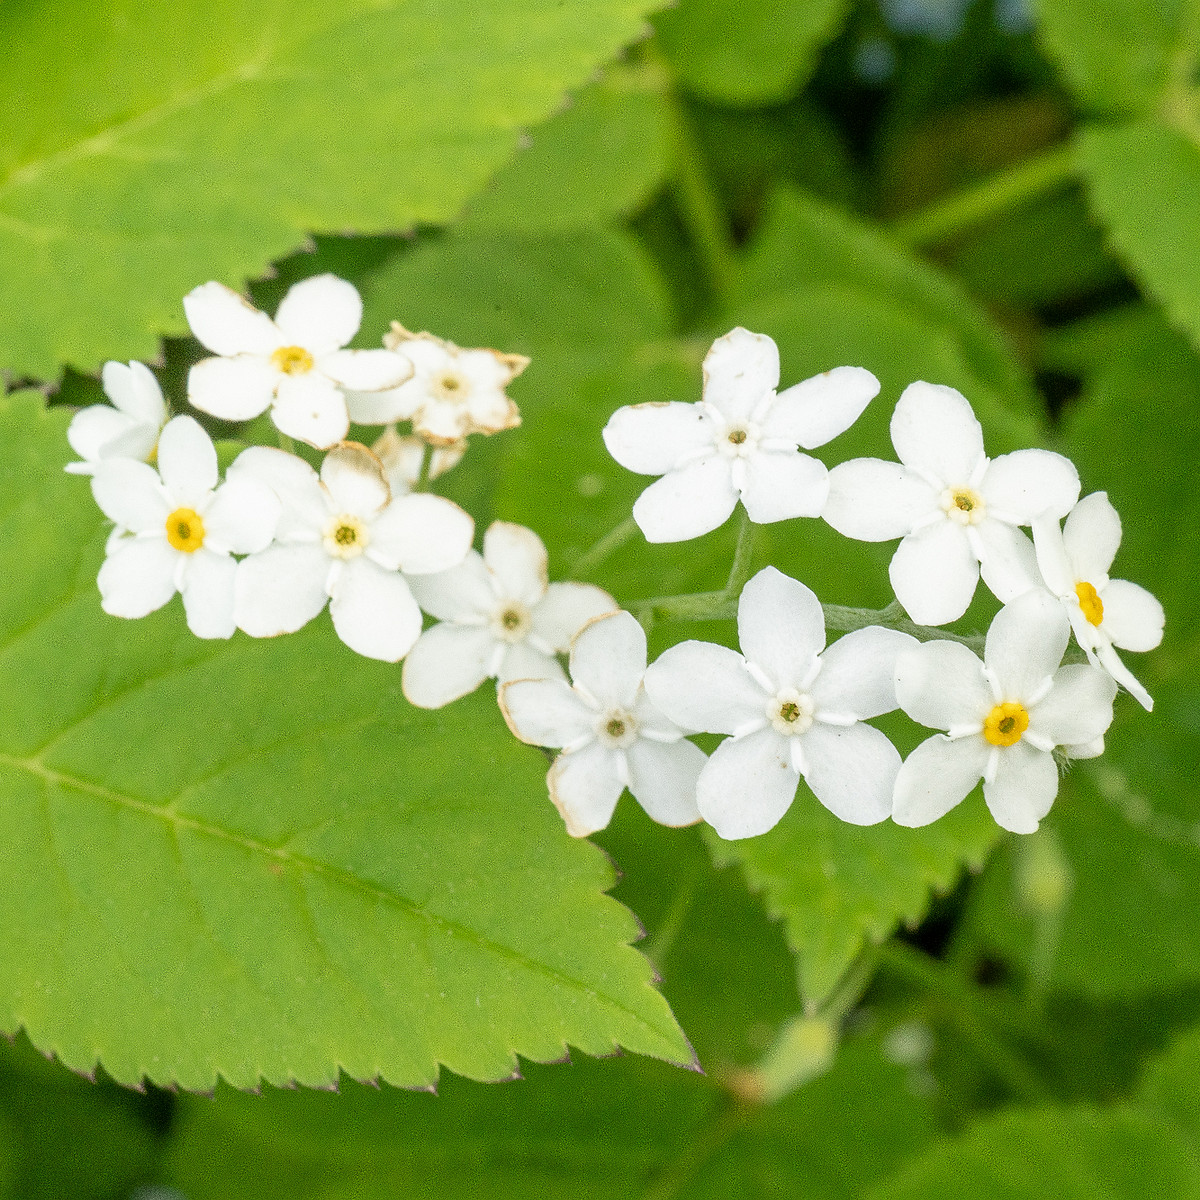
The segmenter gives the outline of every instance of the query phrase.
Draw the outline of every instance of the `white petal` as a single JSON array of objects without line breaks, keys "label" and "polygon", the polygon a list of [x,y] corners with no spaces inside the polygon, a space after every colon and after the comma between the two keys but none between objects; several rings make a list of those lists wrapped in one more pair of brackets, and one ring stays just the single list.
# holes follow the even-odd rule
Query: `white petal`
[{"label": "white petal", "polygon": [[562,816],[569,834],[574,837],[583,837],[607,827],[619,798],[624,788],[616,773],[615,753],[594,742],[576,752],[558,755],[548,774],[547,781],[551,799]]},{"label": "white petal", "polygon": [[995,781],[984,783],[984,798],[997,824],[1010,832],[1026,834],[1035,832],[1052,805],[1058,791],[1058,772],[1056,763],[1049,753],[1039,751],[1022,741],[1001,751]]},{"label": "white petal", "polygon": [[940,625],[956,620],[964,614],[972,599],[978,580],[979,566],[963,527],[948,520],[942,520],[902,539],[891,561],[888,574],[895,594],[911,618],[919,624]]},{"label": "white petal", "polygon": [[197,638],[222,639],[231,637],[236,627],[234,617],[234,589],[237,564],[230,556],[201,548],[189,556],[182,582],[181,593],[189,629]]},{"label": "white petal", "polygon": [[1058,670],[1070,636],[1069,622],[1061,604],[1045,590],[1026,593],[1000,610],[988,630],[985,649],[985,665],[996,677],[1005,700],[1024,701],[1035,693]]},{"label": "white petal", "polygon": [[387,571],[362,557],[345,563],[332,589],[330,611],[335,630],[344,644],[363,656],[387,662],[397,662],[407,654],[420,635],[422,623],[421,613],[405,580],[398,573]]},{"label": "white petal", "polygon": [[218,355],[227,356],[242,354],[268,355],[284,343],[274,322],[231,289],[217,282],[209,282],[194,289],[183,298],[183,305],[188,322],[194,335],[204,346]]},{"label": "white petal", "polygon": [[215,447],[205,430],[190,416],[178,416],[166,424],[159,438],[157,462],[163,484],[176,505],[198,508],[217,485],[219,472]]},{"label": "white petal", "polygon": [[101,567],[98,578],[103,610],[112,615],[128,618],[140,618],[166,604],[175,593],[175,571],[179,555],[162,539],[134,539],[123,540],[113,548]]},{"label": "white petal", "polygon": [[1069,460],[1056,453],[1030,448],[1003,455],[991,461],[980,482],[979,490],[988,504],[1015,518],[1019,524],[1027,525],[1044,511],[1059,519],[1067,514],[1078,499],[1080,487],[1078,472]]},{"label": "white petal", "polygon": [[877,729],[861,723],[846,727],[827,726],[817,722],[802,737],[805,768],[803,774],[806,782],[822,805],[840,819],[853,825],[873,825],[887,818],[892,813],[894,784],[901,764],[900,755],[887,737]]},{"label": "white petal", "polygon": [[1153,701],[1148,692],[1132,674],[1109,643],[1101,642],[1096,648],[1098,658],[1106,671],[1137,700],[1146,711],[1153,711]]},{"label": "white petal", "polygon": [[421,608],[439,620],[466,622],[487,620],[496,604],[496,595],[481,555],[471,549],[462,563],[451,569],[436,573],[412,576],[408,582]]},{"label": "white petal", "polygon": [[379,461],[370,451],[356,443],[348,443],[330,450],[323,459],[320,472],[320,480],[329,493],[332,510],[339,514],[351,514],[367,520],[372,518],[388,503],[390,492]]},{"label": "white petal", "polygon": [[850,427],[859,417],[868,403],[880,390],[879,380],[870,372],[860,367],[842,366],[808,379],[781,392],[763,422],[764,436],[781,438],[809,449],[824,445]]},{"label": "white petal", "polygon": [[618,611],[618,605],[608,593],[593,585],[574,582],[550,583],[545,595],[531,610],[532,632],[540,639],[557,651],[565,653],[570,647],[571,641],[588,622],[599,616]]},{"label": "white petal", "polygon": [[1086,664],[1072,664],[1057,670],[1051,690],[1030,712],[1030,732],[1047,737],[1056,746],[1088,743],[1102,736],[1112,722],[1113,704],[1117,689],[1115,681],[1104,671]]},{"label": "white petal", "polygon": [[837,531],[847,537],[865,541],[883,541],[904,536],[923,518],[939,510],[938,495],[931,486],[903,465],[873,458],[859,458],[836,466],[829,471],[829,494],[821,516]]},{"label": "white petal", "polygon": [[423,632],[405,659],[402,674],[402,689],[409,702],[422,708],[439,708],[472,692],[488,677],[490,663],[496,642],[487,628],[441,623]]},{"label": "white petal", "polygon": [[203,515],[207,544],[238,554],[256,553],[265,549],[271,542],[277,529],[282,508],[279,498],[266,484],[245,474],[235,475],[219,488]]},{"label": "white petal", "polygon": [[952,741],[939,733],[921,743],[900,766],[895,785],[892,817],[896,824],[908,827],[921,827],[937,820],[965,798],[982,777],[991,748],[982,737],[968,737]]},{"label": "white petal", "polygon": [[819,517],[824,507],[828,492],[828,473],[823,463],[797,451],[760,451],[747,457],[745,482],[740,497],[752,521],[764,524],[797,517]]},{"label": "white petal", "polygon": [[465,405],[432,400],[423,404],[413,416],[413,429],[418,435],[434,444],[447,445],[461,440],[475,430],[469,411]]},{"label": "white petal", "polygon": [[333,382],[314,373],[303,375],[285,376],[280,379],[271,418],[280,431],[319,449],[326,449],[345,439],[350,424],[344,396]]},{"label": "white petal", "polygon": [[630,792],[651,818],[658,823],[673,827],[688,826],[702,819],[697,806],[696,793],[698,777],[707,762],[707,755],[691,742],[684,740],[668,744],[640,739],[627,749]]},{"label": "white petal", "polygon": [[1063,538],[1076,580],[1086,580],[1100,587],[1099,580],[1106,579],[1120,544],[1122,533],[1120,518],[1105,492],[1095,492],[1081,499],[1069,513],[1063,529]]},{"label": "white petal", "polygon": [[188,374],[188,400],[195,408],[224,420],[241,421],[255,418],[272,404],[280,379],[279,373],[263,358],[247,355],[233,358],[207,358],[193,365]]},{"label": "white petal", "polygon": [[238,627],[251,636],[268,637],[294,632],[306,624],[322,610],[327,599],[325,583],[330,560],[320,545],[274,545],[241,561],[235,578],[235,617]]},{"label": "white petal", "polygon": [[703,399],[717,408],[728,421],[748,418],[763,398],[777,387],[780,374],[778,348],[770,337],[738,327],[713,342],[703,364],[704,387]]},{"label": "white petal", "polygon": [[548,559],[546,549],[540,538],[529,528],[506,522],[498,521],[491,524],[485,534],[483,545],[483,559],[498,583],[500,595],[533,606],[546,594],[548,575]]},{"label": "white petal", "polygon": [[597,715],[564,680],[523,679],[501,685],[498,693],[500,708],[510,729],[517,738],[531,745],[561,747],[590,734]]},{"label": "white petal", "polygon": [[281,501],[282,511],[276,536],[283,540],[306,536],[310,538],[323,529],[330,517],[326,494],[320,485],[317,473],[302,458],[275,448],[254,446],[242,451],[227,470],[227,480],[232,481],[242,475],[261,482],[270,488]]},{"label": "white petal", "polygon": [[907,387],[899,399],[891,421],[891,437],[899,458],[906,465],[924,472],[944,485],[965,484],[984,454],[982,430],[968,402],[962,394],[950,387],[916,381]]},{"label": "white petal", "polygon": [[627,611],[598,618],[589,624],[575,637],[570,649],[570,669],[572,680],[586,689],[605,710],[612,707],[632,708],[646,669],[646,635],[640,623]]},{"label": "white petal", "polygon": [[105,448],[111,443],[139,426],[131,417],[106,405],[93,405],[78,411],[72,419],[67,432],[68,444],[87,463],[96,464],[105,456]]},{"label": "white petal", "polygon": [[527,641],[506,644],[496,674],[499,683],[522,679],[531,680],[565,680],[565,674],[557,659],[529,645]]},{"label": "white petal", "polygon": [[658,709],[683,729],[716,733],[732,733],[753,720],[764,719],[768,697],[747,672],[742,656],[725,647],[693,640],[684,642],[670,648],[648,667],[644,681],[647,694]]},{"label": "white petal", "polygon": [[900,654],[919,645],[914,638],[898,631],[874,626],[845,634],[824,652],[820,672],[810,689],[818,713],[825,712],[852,714],[861,720],[890,712],[898,707],[895,679],[897,661]]},{"label": "white petal", "polygon": [[346,345],[358,331],[362,314],[362,300],[353,285],[330,274],[324,274],[301,281],[290,288],[277,310],[275,322],[288,343],[305,348],[315,355],[322,355]]},{"label": "white petal", "polygon": [[126,459],[112,459],[101,462],[92,478],[92,491],[98,505],[105,515],[119,526],[136,533],[165,533],[165,520],[174,507],[166,494],[157,473],[147,464]]},{"label": "white petal", "polygon": [[1165,616],[1161,603],[1146,589],[1125,580],[1112,580],[1099,592],[1103,607],[1103,616],[1100,628],[1120,648],[1137,652],[1148,651],[1158,646],[1162,639]]},{"label": "white petal", "polygon": [[339,350],[321,356],[317,362],[317,369],[343,387],[362,393],[370,393],[395,388],[411,377],[413,368],[411,363],[403,356],[384,349]]},{"label": "white petal", "polygon": [[[154,373],[142,363],[134,361],[129,363],[128,385],[123,389],[123,399],[119,403],[114,396],[114,403],[141,423],[160,428],[167,421],[168,410],[161,388]],[[107,392],[109,379],[105,372],[102,376]]]},{"label": "white petal", "polygon": [[667,473],[644,491],[633,506],[633,516],[648,542],[659,543],[686,540],[703,535],[722,525],[735,508],[738,496],[733,486],[729,459],[715,455]]},{"label": "white petal", "polygon": [[773,567],[765,567],[749,580],[742,591],[738,607],[738,628],[740,645],[747,660],[760,668],[780,689],[801,687],[811,676],[817,657],[825,646],[825,629],[823,612],[819,600],[806,585],[784,575]]},{"label": "white petal", "polygon": [[426,492],[397,497],[371,525],[372,551],[380,555],[388,565],[397,564],[404,572],[419,576],[447,571],[462,564],[470,549],[474,534],[474,519],[453,502]]},{"label": "white petal", "polygon": [[604,443],[615,461],[629,470],[646,475],[661,475],[672,469],[685,457],[712,447],[715,432],[713,424],[700,405],[680,402],[661,402],[622,407],[613,413],[602,432]]},{"label": "white petal", "polygon": [[1067,553],[1059,520],[1047,513],[1035,518],[1031,525],[1038,569],[1047,588],[1056,595],[1067,598],[1075,594],[1075,574]]},{"label": "white petal", "polygon": [[788,739],[766,728],[739,740],[727,739],[714,751],[699,777],[697,788],[697,806],[702,816],[722,838],[729,840],[757,836],[773,828],[784,815],[794,799],[800,776],[790,763]]},{"label": "white petal", "polygon": [[897,702],[906,714],[922,725],[945,730],[982,721],[994,705],[994,698],[983,673],[983,664],[966,646],[946,640],[938,640],[915,646],[901,653],[896,660],[895,677]]},{"label": "white petal", "polygon": [[1030,590],[1043,587],[1034,546],[1031,540],[1018,529],[998,520],[986,519],[976,527],[983,553],[980,563],[980,573],[989,590],[1003,603],[1007,603]]},{"label": "white petal", "polygon": [[345,391],[350,419],[353,423],[371,425],[410,419],[417,408],[412,399],[418,394],[409,387],[402,386],[396,388],[373,392]]}]

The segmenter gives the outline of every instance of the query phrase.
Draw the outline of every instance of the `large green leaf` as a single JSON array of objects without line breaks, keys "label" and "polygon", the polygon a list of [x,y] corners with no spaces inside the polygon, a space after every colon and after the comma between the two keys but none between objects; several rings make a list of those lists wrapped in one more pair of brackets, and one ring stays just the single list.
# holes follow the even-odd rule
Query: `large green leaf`
[{"label": "large green leaf", "polygon": [[10,880],[0,907],[7,966],[0,989],[0,1029],[27,1028],[34,1043],[81,1070],[101,1062],[116,1079],[209,1088],[218,1080],[329,1083],[339,1071],[416,1087],[435,1082],[439,1063],[476,1078],[500,1078],[515,1070],[517,1053],[538,1060],[560,1058],[570,1045],[601,1055],[619,1046],[686,1063],[691,1051],[651,981],[650,965],[627,945],[639,932],[631,913],[603,894],[614,875],[599,851],[567,837],[545,795],[542,759],[510,738],[487,692],[437,714],[415,711],[401,699],[398,669],[355,657],[337,642],[324,619],[281,641],[201,642],[186,632],[177,605],[137,623],[103,615],[93,581],[104,533],[83,481],[63,474],[65,414],[41,412],[38,397],[23,396],[0,409],[0,514],[9,580],[0,602],[0,778],[7,814],[0,850]]},{"label": "large green leaf", "polygon": [[10,124],[0,163],[0,253],[11,266],[0,289],[0,334],[7,369],[48,378],[63,360],[87,369],[107,358],[155,357],[159,333],[183,331],[181,295],[211,277],[239,285],[316,230],[393,231],[450,218],[515,149],[521,128],[538,121],[638,31],[652,0],[465,0],[451,9],[436,0],[318,0],[158,5],[145,0],[36,0],[0,11],[0,40],[6,63],[0,101]]}]

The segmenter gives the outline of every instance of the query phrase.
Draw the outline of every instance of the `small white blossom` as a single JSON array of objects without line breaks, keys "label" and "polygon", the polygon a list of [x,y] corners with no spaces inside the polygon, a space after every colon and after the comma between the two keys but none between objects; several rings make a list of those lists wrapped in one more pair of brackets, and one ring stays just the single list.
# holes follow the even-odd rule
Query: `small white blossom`
[{"label": "small white blossom", "polygon": [[412,580],[414,593],[422,608],[441,622],[423,632],[405,662],[402,679],[403,692],[412,704],[428,708],[440,707],[476,689],[488,677],[502,682],[517,679],[563,679],[563,672],[555,655],[567,652],[573,637],[593,618],[618,611],[613,597],[594,585],[574,582],[549,583],[546,547],[531,529],[497,521],[486,531],[482,555],[472,550],[461,565],[443,573]]},{"label": "small white blossom", "polygon": [[698,784],[698,810],[723,839],[752,837],[770,830],[791,806],[801,776],[824,806],[844,821],[860,825],[876,824],[892,812],[892,787],[901,759],[886,735],[862,721],[896,709],[893,670],[898,653],[916,643],[906,634],[874,626],[847,634],[825,650],[825,624],[820,602],[806,586],[767,566],[746,584],[738,605],[738,625],[742,654],[718,645],[689,640],[666,651],[646,672],[646,689],[657,706],[685,729],[732,735],[713,752]]},{"label": "small white blossom", "polygon": [[109,459],[124,458],[145,462],[153,456],[162,429],[168,418],[168,410],[157,380],[151,371],[140,362],[121,363],[110,361],[103,367],[102,380],[104,391],[115,407],[96,405],[83,408],[73,418],[67,433],[68,441],[82,461],[68,463],[65,468],[68,473],[92,475],[101,462]]},{"label": "small white blossom", "polygon": [[562,748],[546,776],[550,795],[572,836],[582,837],[607,827],[622,791],[627,788],[652,819],[667,826],[691,825],[701,818],[696,805],[696,781],[707,759],[701,749],[685,739],[683,731],[656,708],[642,686],[647,654],[645,632],[630,613],[620,612],[594,619],[574,639],[570,652],[571,685],[561,679],[519,680],[500,687],[500,707],[513,734],[532,745]]},{"label": "small white blossom", "polygon": [[356,423],[375,424],[411,419],[415,432],[432,444],[448,447],[458,443],[471,433],[495,433],[521,424],[517,407],[503,389],[527,367],[530,360],[524,355],[503,353],[489,349],[465,349],[425,332],[413,334],[395,321],[384,339],[385,346],[403,361],[411,363],[411,378],[399,386],[372,394],[350,394],[350,416]]},{"label": "small white blossom", "polygon": [[604,442],[617,463],[637,473],[663,476],[644,491],[633,507],[633,517],[649,542],[673,542],[697,537],[721,526],[741,500],[751,521],[764,524],[798,516],[819,517],[826,499],[829,475],[823,463],[797,449],[819,447],[850,427],[880,388],[877,379],[865,369],[841,366],[776,393],[780,374],[778,349],[771,338],[739,328],[716,340],[705,359],[703,397],[699,403],[646,403],[617,409],[603,431]]},{"label": "small white blossom", "polygon": [[1165,618],[1161,603],[1145,589],[1126,580],[1110,579],[1108,573],[1121,540],[1120,518],[1103,491],[1087,495],[1072,509],[1062,529],[1053,515],[1047,514],[1032,522],[1037,561],[1046,586],[1063,602],[1076,639],[1094,665],[1101,666],[1149,711],[1154,702],[1117,655],[1114,646],[1133,651],[1149,651],[1161,643]]},{"label": "small white blossom", "polygon": [[466,451],[466,441],[447,446],[432,447],[423,439],[415,435],[399,435],[395,425],[391,423],[371,446],[372,452],[379,458],[393,495],[402,495],[410,492],[417,483],[426,451],[430,451],[429,479],[434,479],[456,466]]},{"label": "small white blossom", "polygon": [[183,415],[166,424],[158,441],[157,470],[133,459],[111,458],[98,464],[91,485],[100,508],[123,532],[111,540],[98,579],[104,611],[120,617],[139,618],[165,605],[178,590],[182,595],[188,626],[200,638],[229,638],[234,631],[234,584],[236,564],[231,555],[259,551],[270,543],[280,515],[280,503],[268,487],[248,479],[232,479],[218,487],[218,462],[213,444],[198,422]]},{"label": "small white blossom", "polygon": [[966,399],[953,388],[916,381],[901,394],[891,421],[891,435],[900,463],[870,458],[856,459],[833,468],[824,518],[840,534],[866,542],[902,538],[888,571],[897,598],[914,621],[936,626],[961,618],[972,600],[979,576],[1003,603],[1024,591],[1034,548],[1018,528],[1048,509],[1056,518],[1066,514],[1079,496],[1079,477],[1073,465],[1060,455],[1034,448],[987,459],[981,429]]},{"label": "small white blossom", "polygon": [[1051,807],[1058,790],[1058,768],[1052,752],[1060,746],[1076,757],[1091,757],[1103,747],[1102,737],[1111,722],[1116,685],[1106,673],[1087,664],[1059,665],[1069,637],[1068,621],[1059,602],[1043,590],[1027,592],[1001,610],[989,628],[983,662],[964,645],[948,641],[928,642],[901,655],[896,665],[896,689],[900,707],[918,723],[947,731],[925,740],[905,760],[896,782],[893,818],[898,824],[914,827],[932,823],[956,805],[983,779],[984,799],[998,824],[1014,833],[1032,833]]},{"label": "small white blossom", "polygon": [[379,461],[364,447],[348,441],[327,453],[318,476],[301,458],[270,448],[250,447],[230,466],[230,479],[247,476],[267,482],[284,504],[274,544],[238,564],[235,617],[239,627],[252,636],[267,637],[298,630],[320,612],[328,599],[334,628],[343,642],[360,655],[391,662],[400,661],[420,635],[421,614],[404,575],[442,571],[462,561],[470,546],[474,528],[472,518],[452,502],[425,493],[392,498]]},{"label": "small white blossom", "polygon": [[194,336],[218,357],[206,358],[190,368],[187,398],[200,410],[231,422],[252,419],[270,407],[273,422],[284,433],[322,449],[345,439],[349,425],[345,389],[369,391],[393,387],[411,375],[411,365],[385,350],[344,350],[361,323],[362,303],[357,290],[348,282],[327,274],[303,280],[288,291],[272,320],[226,286],[213,281],[199,286],[183,298],[184,309]]}]

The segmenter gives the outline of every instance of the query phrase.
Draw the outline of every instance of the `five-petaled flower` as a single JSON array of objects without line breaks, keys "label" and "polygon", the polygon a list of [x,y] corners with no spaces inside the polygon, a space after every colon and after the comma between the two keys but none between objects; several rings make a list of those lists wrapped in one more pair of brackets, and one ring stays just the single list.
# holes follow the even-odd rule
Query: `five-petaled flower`
[{"label": "five-petaled flower", "polygon": [[984,798],[997,823],[1011,832],[1032,833],[1050,808],[1058,790],[1058,767],[1052,752],[1058,747],[1090,756],[1112,720],[1116,684],[1106,672],[1084,663],[1059,667],[1071,632],[1060,602],[1043,590],[1027,592],[1001,610],[989,627],[983,663],[969,648],[946,639],[925,643],[901,655],[896,664],[896,694],[901,708],[918,723],[946,731],[924,741],[906,759],[896,780],[893,819],[903,826],[921,826],[936,820],[960,802],[982,777]]},{"label": "five-petaled flower", "polygon": [[1063,527],[1048,513],[1032,524],[1039,568],[1046,586],[1064,603],[1076,639],[1092,663],[1102,667],[1149,711],[1154,701],[1117,655],[1114,646],[1133,651],[1149,651],[1161,643],[1165,617],[1161,604],[1149,591],[1133,583],[1107,576],[1121,539],[1120,518],[1103,491],[1085,496],[1071,511]]},{"label": "five-petaled flower", "polygon": [[546,777],[550,794],[572,836],[582,837],[606,827],[625,787],[656,822],[671,826],[686,826],[701,819],[696,803],[696,783],[706,760],[703,752],[651,702],[642,685],[647,656],[645,632],[630,613],[620,612],[593,619],[575,638],[570,648],[571,685],[561,679],[517,680],[500,687],[500,707],[514,735],[532,745],[561,748]]},{"label": "five-petaled flower", "polygon": [[67,435],[69,443],[82,460],[68,463],[65,469],[68,473],[92,475],[102,461],[123,458],[146,462],[153,456],[162,429],[168,418],[168,410],[157,380],[146,365],[135,361],[125,365],[111,360],[102,368],[103,389],[115,407],[95,405],[81,409],[72,419]]},{"label": "five-petaled flower", "polygon": [[385,350],[343,350],[358,330],[363,306],[357,290],[348,282],[327,274],[306,279],[288,290],[273,320],[218,281],[201,285],[184,297],[183,305],[194,336],[218,357],[205,358],[190,368],[187,397],[196,408],[225,420],[238,421],[254,418],[271,406],[272,420],[282,432],[321,449],[345,439],[349,426],[345,389],[368,391],[394,387],[412,374],[411,363]]},{"label": "five-petaled flower", "polygon": [[284,504],[274,544],[238,564],[235,614],[238,627],[253,636],[267,637],[296,631],[317,615],[329,600],[333,625],[342,642],[361,655],[391,662],[400,661],[421,633],[421,614],[404,575],[443,571],[463,560],[475,531],[472,518],[451,501],[427,494],[410,494],[393,499],[378,459],[366,447],[348,441],[327,453],[319,475],[300,458],[268,447],[250,447],[230,466],[229,479],[248,477],[267,483]]},{"label": "five-petaled flower", "polygon": [[647,403],[617,409],[603,431],[604,442],[617,463],[640,474],[663,476],[644,491],[633,507],[633,517],[649,542],[672,542],[698,537],[724,524],[740,498],[752,522],[768,523],[801,516],[819,517],[826,499],[829,475],[823,463],[797,449],[819,447],[847,429],[879,390],[878,380],[865,369],[841,366],[776,393],[780,373],[778,349],[771,338],[739,327],[715,341],[705,360],[703,398],[699,403]]},{"label": "five-petaled flower", "polygon": [[182,595],[188,626],[200,638],[229,638],[234,632],[235,561],[230,555],[258,552],[270,543],[280,515],[280,502],[269,488],[251,479],[231,479],[218,487],[218,462],[213,442],[194,419],[180,415],[166,424],[158,440],[157,471],[145,463],[125,458],[105,459],[96,468],[91,484],[98,505],[121,531],[111,540],[98,579],[104,611],[120,617],[139,618],[165,605],[178,590]]},{"label": "five-petaled flower", "polygon": [[953,388],[916,381],[901,394],[891,421],[891,435],[900,463],[870,458],[854,459],[832,469],[824,518],[840,534],[866,542],[903,538],[892,559],[889,574],[897,598],[914,621],[937,626],[961,618],[971,602],[979,576],[1003,603],[1025,591],[1034,548],[1019,529],[1046,511],[1059,518],[1071,509],[1079,495],[1079,477],[1073,465],[1061,455],[1033,448],[987,459],[981,429],[966,399]]},{"label": "five-petaled flower", "polygon": [[846,635],[826,649],[824,614],[816,596],[803,584],[768,566],[746,583],[737,608],[741,653],[713,644],[690,640],[668,649],[647,671],[646,690],[660,709],[685,729],[732,735],[713,752],[698,781],[698,810],[723,839],[752,837],[770,830],[790,807],[802,775],[818,800],[843,821],[861,825],[877,824],[892,812],[892,786],[900,765],[900,756],[884,733],[862,722],[897,708],[893,679],[897,654],[916,643],[905,633],[873,626]]},{"label": "five-petaled flower", "polygon": [[441,621],[423,633],[406,660],[402,679],[403,691],[411,703],[428,708],[440,707],[469,693],[491,676],[501,683],[516,679],[563,679],[563,673],[555,654],[567,652],[573,638],[590,619],[617,611],[615,600],[600,588],[579,582],[549,583],[546,547],[531,529],[497,521],[485,532],[483,555],[472,550],[461,565],[443,573],[411,580],[420,607]]}]

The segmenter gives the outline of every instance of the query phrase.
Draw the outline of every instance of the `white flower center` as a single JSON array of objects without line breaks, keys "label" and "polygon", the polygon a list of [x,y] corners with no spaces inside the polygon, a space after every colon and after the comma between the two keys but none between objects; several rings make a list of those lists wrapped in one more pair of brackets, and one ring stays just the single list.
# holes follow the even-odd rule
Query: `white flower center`
[{"label": "white flower center", "polygon": [[785,689],[768,701],[766,708],[766,714],[773,728],[779,733],[790,736],[803,734],[812,726],[815,712],[815,705],[809,696],[794,689]]},{"label": "white flower center", "polygon": [[966,486],[952,486],[944,489],[940,498],[940,506],[950,520],[965,526],[976,525],[983,521],[986,515],[986,504],[982,496],[975,490]]},{"label": "white flower center", "polygon": [[618,708],[604,712],[595,727],[598,741],[604,746],[614,749],[624,749],[638,739],[638,728],[636,720],[632,714],[626,710]]},{"label": "white flower center", "polygon": [[736,458],[747,457],[757,450],[760,437],[760,431],[757,425],[749,421],[737,421],[724,428],[716,435],[715,442],[718,451],[727,457]]},{"label": "white flower center", "polygon": [[326,551],[332,557],[347,560],[357,557],[363,553],[369,543],[370,539],[366,524],[357,516],[350,514],[340,514],[332,519],[325,529],[323,536],[323,544]]},{"label": "white flower center", "polygon": [[495,636],[504,641],[511,643],[522,642],[530,632],[532,625],[531,613],[528,607],[519,601],[509,600],[492,616],[492,626]]},{"label": "white flower center", "polygon": [[436,372],[430,381],[430,391],[439,400],[450,403],[465,403],[471,391],[470,380],[455,368],[445,368]]}]

